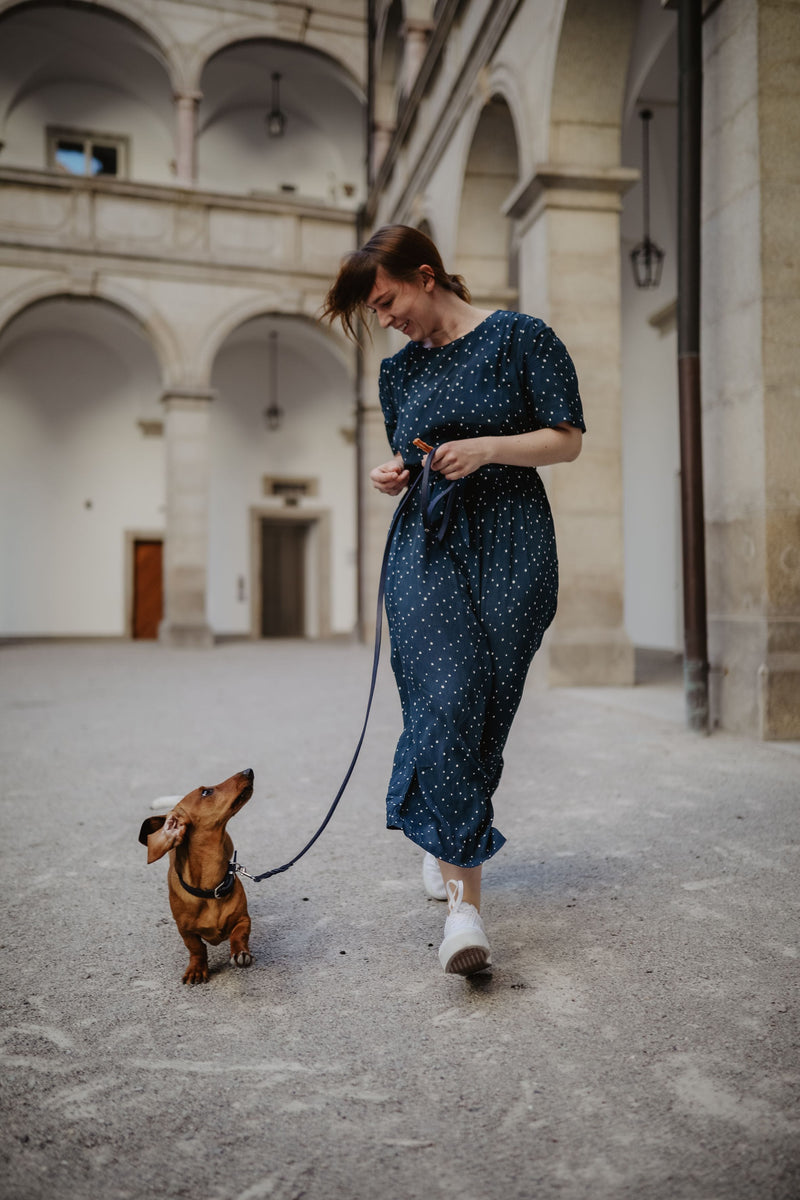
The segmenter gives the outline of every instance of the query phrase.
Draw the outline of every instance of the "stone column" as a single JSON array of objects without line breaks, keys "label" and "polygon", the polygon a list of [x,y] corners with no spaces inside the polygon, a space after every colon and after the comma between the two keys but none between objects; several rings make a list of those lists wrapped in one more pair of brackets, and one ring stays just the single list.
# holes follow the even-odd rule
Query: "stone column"
[{"label": "stone column", "polygon": [[403,64],[403,94],[407,96],[411,91],[426,53],[430,34],[433,27],[432,22],[420,20],[406,19],[403,28],[404,51]]},{"label": "stone column", "polygon": [[206,617],[209,485],[209,429],[210,409],[213,393],[201,391],[170,391],[161,398],[165,406],[166,528],[164,558],[164,617],[159,632],[159,640],[168,645],[195,647],[213,646],[213,636]]},{"label": "stone column", "polygon": [[392,139],[395,128],[395,122],[375,120],[373,124],[372,143],[372,175],[376,176],[385,157]]},{"label": "stone column", "polygon": [[197,115],[199,102],[203,96],[198,91],[175,95],[176,111],[176,181],[180,186],[193,187],[197,179]]},{"label": "stone column", "polygon": [[514,192],[504,210],[517,220],[521,241],[521,271],[526,309],[543,316],[565,342],[577,368],[588,430],[579,460],[543,471],[554,513],[559,547],[560,587],[558,615],[548,638],[550,682],[555,685],[625,685],[634,683],[634,651],[623,625],[624,573],[622,512],[620,255],[619,217],[622,193],[638,179],[638,172],[621,168],[578,168],[551,164],[540,168]]},{"label": "stone column", "polygon": [[361,521],[362,549],[361,559],[363,572],[361,582],[365,637],[369,640],[374,636],[378,580],[388,529],[394,509],[400,498],[387,497],[374,489],[369,479],[369,472],[374,466],[392,459],[392,451],[387,440],[384,421],[378,398],[378,377],[381,358],[387,352],[385,335],[376,329],[374,343],[366,342],[364,358],[364,399],[361,414],[362,469],[365,475],[362,481],[362,517]]},{"label": "stone column", "polygon": [[796,7],[784,0],[768,4],[720,6],[704,25],[703,317],[701,345],[706,515],[709,647],[712,717],[727,730],[766,739],[800,739],[800,405],[798,401],[800,300],[797,271],[800,254],[800,230],[796,217],[798,162],[796,132],[800,118],[800,94],[793,82],[800,45]]}]

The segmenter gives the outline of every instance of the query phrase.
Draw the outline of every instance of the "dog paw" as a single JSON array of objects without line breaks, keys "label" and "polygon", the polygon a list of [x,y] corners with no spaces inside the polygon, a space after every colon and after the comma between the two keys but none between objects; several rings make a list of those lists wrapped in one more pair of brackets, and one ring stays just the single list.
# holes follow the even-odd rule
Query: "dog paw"
[{"label": "dog paw", "polygon": [[247,951],[239,951],[239,952],[231,955],[231,964],[241,967],[249,967],[252,962],[252,955]]},{"label": "dog paw", "polygon": [[208,982],[209,978],[209,973],[207,965],[197,966],[190,964],[185,973],[182,980],[183,984],[191,984],[191,985]]}]

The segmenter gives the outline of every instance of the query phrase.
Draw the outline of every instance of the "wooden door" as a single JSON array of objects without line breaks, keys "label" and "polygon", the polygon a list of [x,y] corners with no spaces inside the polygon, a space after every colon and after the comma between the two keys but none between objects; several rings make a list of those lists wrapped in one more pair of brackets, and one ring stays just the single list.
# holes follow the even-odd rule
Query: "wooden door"
[{"label": "wooden door", "polygon": [[305,633],[305,558],[308,526],[301,522],[264,519],[261,524],[261,584],[262,606],[261,633],[262,637],[303,637]]},{"label": "wooden door", "polygon": [[133,607],[132,634],[134,639],[157,639],[159,625],[163,616],[163,544],[161,540],[135,540],[133,548],[134,559],[133,576]]}]

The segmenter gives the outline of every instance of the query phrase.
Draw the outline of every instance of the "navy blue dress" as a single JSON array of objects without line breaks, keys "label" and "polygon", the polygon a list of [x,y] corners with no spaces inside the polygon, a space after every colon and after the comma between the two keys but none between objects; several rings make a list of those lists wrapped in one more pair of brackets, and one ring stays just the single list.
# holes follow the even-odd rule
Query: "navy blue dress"
[{"label": "navy blue dress", "polygon": [[[424,527],[418,486],[399,519],[390,551],[385,597],[394,669],[405,723],[396,751],[387,798],[387,827],[401,829],[412,841],[446,862],[473,868],[494,855],[506,841],[493,824],[492,798],[502,773],[504,745],[520,700],[529,665],[556,610],[558,573],[553,521],[543,485],[536,469],[490,464],[457,482],[453,513],[443,541]],[[566,422],[585,429],[575,369],[563,344],[543,321],[513,312],[496,311],[467,335],[434,349],[412,342],[381,364],[380,399],[391,445],[414,474],[424,456],[412,443],[416,436],[431,444],[475,436],[518,434]],[[448,486],[440,476],[434,487]]]}]

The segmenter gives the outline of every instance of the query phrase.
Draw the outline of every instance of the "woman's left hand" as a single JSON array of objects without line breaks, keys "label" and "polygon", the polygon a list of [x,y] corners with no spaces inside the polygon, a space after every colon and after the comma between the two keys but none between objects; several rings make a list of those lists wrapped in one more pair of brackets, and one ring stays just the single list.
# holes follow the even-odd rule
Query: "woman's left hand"
[{"label": "woman's left hand", "polygon": [[490,461],[488,449],[489,438],[477,437],[442,443],[438,448],[431,465],[433,469],[441,473],[448,480],[455,480],[469,475]]}]

